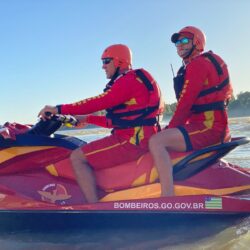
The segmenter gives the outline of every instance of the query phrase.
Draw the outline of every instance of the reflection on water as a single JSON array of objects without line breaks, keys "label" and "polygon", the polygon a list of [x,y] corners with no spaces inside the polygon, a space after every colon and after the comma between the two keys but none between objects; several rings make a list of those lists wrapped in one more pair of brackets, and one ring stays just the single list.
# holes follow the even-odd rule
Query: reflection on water
[{"label": "reflection on water", "polygon": [[158,226],[153,226],[139,227],[135,225],[133,227],[109,228],[104,230],[99,228],[93,229],[86,229],[82,228],[78,230],[73,228],[66,230],[59,229],[55,231],[48,232],[44,231],[30,231],[6,233],[2,233],[0,241],[0,249],[7,250],[61,250],[76,250],[85,249],[110,250],[114,249],[127,250],[127,249],[144,250],[158,249],[161,250],[194,250],[224,250],[233,249],[238,250],[245,249],[249,249],[250,241],[250,222],[249,218],[241,219],[227,217],[218,218],[211,217],[206,219],[197,219],[193,218],[189,220],[183,218],[175,223],[171,220],[168,224],[167,219]]},{"label": "reflection on water", "polygon": [[[138,228],[135,224],[129,228],[111,228],[104,230],[98,228],[89,230],[83,228],[82,230],[72,229],[65,231],[60,230],[52,232],[32,232],[32,231],[0,233],[0,249],[7,250],[57,250],[104,249],[126,249],[145,250],[150,249],[169,250],[242,250],[246,250],[250,249],[250,217],[243,218],[244,221],[228,217],[224,219],[216,220],[209,219],[201,221],[179,221],[178,223],[169,225],[158,227],[154,227]],[[226,160],[245,167],[250,167],[250,145],[245,145],[238,148],[225,157]],[[233,136],[246,136],[250,137],[250,117],[245,118],[236,118],[230,119],[230,128]],[[83,138],[88,141],[102,137],[109,132],[106,130],[80,130],[76,133],[78,137]],[[70,134],[75,133],[74,131],[66,131]]]},{"label": "reflection on water", "polygon": [[139,228],[135,225],[129,228],[101,229],[82,229],[78,230],[74,229],[53,231],[49,232],[35,232],[30,231],[6,233],[1,235],[0,244],[0,249],[7,250],[82,250],[86,249],[91,250],[112,250],[114,249],[125,250],[129,249],[134,250],[149,250],[153,249],[166,250],[170,249],[173,250],[248,250],[250,245],[250,218],[247,218],[240,222],[236,218],[230,219],[228,216],[227,219],[214,219],[186,221],[181,221],[176,224],[164,222],[166,226]]},{"label": "reflection on water", "polygon": [[[236,149],[226,156],[224,158],[231,163],[239,165],[243,167],[250,167],[250,153],[249,155],[250,149],[250,144],[247,144],[237,148]],[[247,117],[243,118],[231,118],[230,121],[230,127],[231,133],[233,137],[238,137],[243,136],[250,137],[250,117]]]}]

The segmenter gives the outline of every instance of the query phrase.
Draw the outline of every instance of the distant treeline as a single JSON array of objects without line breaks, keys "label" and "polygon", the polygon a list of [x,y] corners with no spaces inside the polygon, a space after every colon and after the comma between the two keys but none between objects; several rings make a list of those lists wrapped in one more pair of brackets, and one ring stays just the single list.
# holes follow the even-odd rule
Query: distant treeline
[{"label": "distant treeline", "polygon": [[[232,97],[232,98],[229,103],[228,108],[229,117],[230,116],[250,116],[250,92],[246,91],[248,92],[241,92],[237,95]],[[165,111],[164,115],[167,116],[172,116],[176,108],[176,103],[171,103],[173,104],[166,104],[165,107]]]}]

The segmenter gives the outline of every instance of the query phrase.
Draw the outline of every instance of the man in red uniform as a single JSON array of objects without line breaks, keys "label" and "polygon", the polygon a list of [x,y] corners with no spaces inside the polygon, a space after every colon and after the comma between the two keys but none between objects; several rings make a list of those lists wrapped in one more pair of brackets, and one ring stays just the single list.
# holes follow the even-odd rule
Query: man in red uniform
[{"label": "man in red uniform", "polygon": [[[111,135],[102,139],[92,142],[80,148],[73,151],[71,155],[71,160],[77,181],[88,202],[97,202],[98,198],[96,188],[95,180],[92,169],[96,170],[100,169],[113,167],[120,164],[138,159],[142,155],[148,150],[148,141],[150,137],[158,131],[158,116],[161,108],[160,99],[160,91],[158,85],[149,73],[143,69],[132,70],[132,57],[130,49],[126,45],[118,44],[107,47],[103,53],[101,58],[106,75],[110,81],[106,86],[103,94],[74,103],[54,106],[45,106],[38,115],[47,120],[46,113],[58,114],[85,115],[79,117],[82,123],[90,123],[109,128],[113,128]],[[101,116],[91,115],[91,113],[105,109],[107,111],[106,116]]]},{"label": "man in red uniform", "polygon": [[151,138],[149,143],[149,147],[154,159],[159,175],[161,186],[161,196],[168,196],[174,195],[174,191],[172,171],[172,164],[168,150],[182,151],[181,152],[200,149],[229,140],[230,138],[228,126],[228,119],[226,111],[226,106],[232,94],[232,90],[229,78],[229,74],[225,62],[217,55],[210,51],[203,54],[206,39],[204,33],[199,29],[191,25],[180,30],[179,32],[172,35],[171,40],[176,46],[178,55],[183,59],[183,65],[179,70],[177,75],[174,79],[174,87],[178,101],[176,110],[167,128]]}]

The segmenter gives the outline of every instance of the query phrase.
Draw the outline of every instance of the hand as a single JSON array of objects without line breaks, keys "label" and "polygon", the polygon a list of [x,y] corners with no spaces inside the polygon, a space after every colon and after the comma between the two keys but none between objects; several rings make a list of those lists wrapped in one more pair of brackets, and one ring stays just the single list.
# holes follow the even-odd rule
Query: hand
[{"label": "hand", "polygon": [[87,119],[87,115],[77,115],[73,116],[78,120],[78,126],[77,124],[76,128],[83,128],[87,126],[88,124]]},{"label": "hand", "polygon": [[[47,120],[52,118],[50,117],[58,113],[58,110],[56,106],[51,106],[47,105],[39,112],[38,117],[42,117],[40,118],[45,121],[46,120]],[[46,113],[48,112],[52,114],[52,115],[48,116]]]}]

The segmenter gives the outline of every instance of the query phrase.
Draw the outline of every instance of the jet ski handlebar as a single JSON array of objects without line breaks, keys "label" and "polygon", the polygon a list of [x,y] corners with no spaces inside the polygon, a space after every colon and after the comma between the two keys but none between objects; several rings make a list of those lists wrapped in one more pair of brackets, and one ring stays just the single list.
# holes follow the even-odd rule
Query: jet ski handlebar
[{"label": "jet ski handlebar", "polygon": [[[70,115],[55,114],[57,115],[53,115],[51,119],[56,119],[54,120],[61,121],[62,123],[62,125],[69,127],[73,127],[77,126],[79,122],[74,116]],[[48,111],[47,113],[49,113]],[[51,114],[50,115],[51,117]]]},{"label": "jet ski handlebar", "polygon": [[54,115],[49,112],[46,112],[46,116],[49,118],[45,120],[40,119],[27,133],[30,134],[40,135],[49,136],[58,130],[61,126],[72,127],[73,127],[77,126],[79,121],[73,116],[69,115],[64,115],[58,114]]}]

